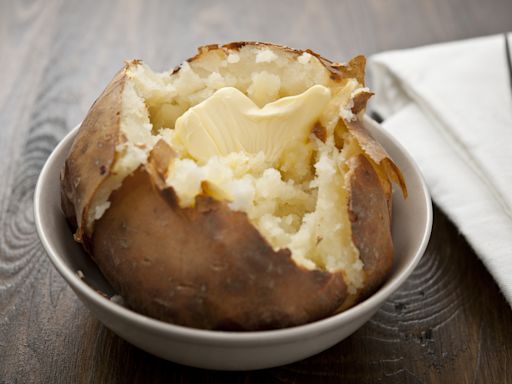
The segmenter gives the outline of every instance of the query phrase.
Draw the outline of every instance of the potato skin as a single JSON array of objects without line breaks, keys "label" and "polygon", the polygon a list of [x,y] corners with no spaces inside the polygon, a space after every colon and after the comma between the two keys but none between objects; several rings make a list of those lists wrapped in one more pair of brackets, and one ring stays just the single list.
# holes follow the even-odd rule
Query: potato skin
[{"label": "potato skin", "polygon": [[373,162],[376,167],[380,167],[382,170],[383,177],[379,177],[384,186],[384,190],[389,200],[391,193],[391,182],[396,183],[401,189],[405,199],[407,196],[407,187],[403,176],[400,170],[391,159],[383,147],[375,140],[364,126],[359,119],[346,124],[347,129],[352,136],[356,138],[366,156]]},{"label": "potato skin", "polygon": [[287,249],[275,252],[248,220],[245,213],[231,211],[226,204],[205,196],[198,196],[195,208],[180,208],[172,188],[160,189],[153,177],[155,170],[140,169],[125,179],[122,186],[111,195],[111,206],[96,223],[92,242],[94,259],[111,284],[124,298],[128,305],[142,313],[158,319],[185,326],[219,330],[260,330],[287,327],[306,323],[331,315],[346,298],[346,286],[341,272],[333,274],[316,270],[310,271],[296,265]]},{"label": "potato skin", "polygon": [[[81,126],[70,150],[61,173],[61,205],[70,225],[76,230],[75,237],[77,241],[82,242],[88,210],[96,192],[100,186],[110,175],[110,170],[115,157],[115,148],[119,140],[120,113],[122,106],[122,95],[126,78],[125,69],[121,69],[91,107]],[[85,247],[88,243],[83,243]]]},{"label": "potato skin", "polygon": [[[222,45],[216,44],[211,44],[199,47],[196,55],[186,60],[189,63],[200,59],[206,53],[213,50],[239,50],[243,47],[248,45],[252,46],[271,47],[299,56],[304,53],[308,53],[317,58],[324,67],[330,74],[331,79],[338,81],[348,78],[356,78],[359,83],[365,85],[365,73],[366,57],[363,55],[356,56],[347,63],[337,63],[325,58],[319,54],[309,49],[303,50],[294,49],[286,46],[267,42],[247,41],[239,41]],[[180,70],[181,66],[177,66],[174,70],[173,74]]]},{"label": "potato skin", "polygon": [[349,196],[348,209],[352,232],[352,239],[359,252],[360,258],[364,265],[363,269],[366,276],[365,288],[359,292],[359,299],[365,298],[375,291],[384,281],[391,268],[393,260],[393,244],[391,234],[391,217],[388,207],[388,199],[376,173],[368,159],[362,154],[349,159]]}]

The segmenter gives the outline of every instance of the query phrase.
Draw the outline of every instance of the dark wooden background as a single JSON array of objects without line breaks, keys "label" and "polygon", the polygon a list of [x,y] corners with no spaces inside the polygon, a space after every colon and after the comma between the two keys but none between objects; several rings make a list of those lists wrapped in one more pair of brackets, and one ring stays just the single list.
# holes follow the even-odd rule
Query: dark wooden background
[{"label": "dark wooden background", "polygon": [[208,2],[204,1],[0,1],[0,383],[47,383],[202,382],[255,383],[259,382],[428,383],[512,383],[512,313],[491,277],[472,250],[443,213],[436,209],[431,243],[418,268],[404,285],[363,328],[328,351],[298,363],[279,368],[254,372],[230,373],[206,371],[189,368],[161,360],[133,347],[112,333],[91,316],[49,262],[37,238],[32,213],[33,192],[39,171],[54,146],[73,126],[80,122],[90,105],[125,59],[142,58],[155,69],[161,70],[173,66],[192,54],[199,44],[237,40],[259,40],[272,41],[300,48],[313,48],[329,58],[345,60],[358,53],[370,54],[380,51],[496,33],[512,29],[512,0],[455,0],[251,1]]}]

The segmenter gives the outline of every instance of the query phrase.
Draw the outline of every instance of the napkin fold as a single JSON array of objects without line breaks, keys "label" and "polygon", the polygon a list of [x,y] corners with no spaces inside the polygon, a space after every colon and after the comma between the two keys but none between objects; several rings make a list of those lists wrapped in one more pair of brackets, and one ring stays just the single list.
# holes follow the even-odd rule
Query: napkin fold
[{"label": "napkin fold", "polygon": [[506,50],[505,34],[379,54],[370,58],[369,69],[376,96],[372,107],[385,118],[383,126],[403,144],[420,166],[434,200],[456,225],[492,274],[508,302],[512,307],[512,90]]}]

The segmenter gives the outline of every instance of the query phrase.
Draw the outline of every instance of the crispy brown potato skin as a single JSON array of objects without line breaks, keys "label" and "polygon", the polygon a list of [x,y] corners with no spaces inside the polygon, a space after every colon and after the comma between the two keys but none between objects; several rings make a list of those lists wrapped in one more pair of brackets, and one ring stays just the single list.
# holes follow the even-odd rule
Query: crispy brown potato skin
[{"label": "crispy brown potato skin", "polygon": [[76,228],[75,239],[82,243],[88,209],[94,196],[100,186],[110,175],[110,170],[115,157],[115,148],[119,140],[119,130],[122,95],[126,78],[124,69],[117,73],[111,82],[91,107],[81,126],[70,150],[61,173],[61,206],[72,227]]},{"label": "crispy brown potato skin", "polygon": [[[292,54],[299,56],[306,52],[316,57],[330,74],[331,79],[338,81],[347,78],[356,78],[359,83],[363,85],[365,84],[365,71],[366,57],[362,55],[355,56],[347,64],[333,62],[330,60],[309,49],[303,50],[294,49],[286,46],[267,42],[247,41],[241,41],[237,42],[232,42],[224,45],[212,44],[199,47],[196,55],[186,60],[190,63],[199,59],[206,53],[210,51],[219,49],[224,50],[239,50],[243,47],[249,45],[254,46],[273,47]],[[180,70],[181,66],[177,66],[174,70],[174,73]]]},{"label": "crispy brown potato skin", "polygon": [[229,330],[260,330],[287,327],[302,324],[323,318],[333,313],[346,298],[346,287],[341,273],[332,274],[318,270],[310,271],[295,264],[288,250],[274,251],[250,223],[244,213],[231,211],[226,204],[204,196],[198,196],[195,208],[181,209],[172,188],[160,190],[147,171],[142,168],[125,180],[121,188],[112,194],[111,206],[96,224],[92,241],[94,259],[106,277],[132,308],[152,317],[181,325],[206,329]]},{"label": "crispy brown potato skin", "polygon": [[391,159],[380,143],[375,140],[364,126],[361,121],[357,120],[352,122],[347,123],[346,126],[351,135],[355,137],[365,154],[373,161],[376,166],[380,166],[383,171],[383,177],[380,177],[381,181],[387,181],[383,184],[385,193],[390,197],[391,191],[391,181],[399,185],[405,199],[407,196],[407,187],[403,176],[400,170]]},{"label": "crispy brown potato skin", "polygon": [[366,157],[361,154],[349,160],[350,171],[349,176],[349,197],[348,208],[352,231],[352,239],[360,254],[366,276],[365,288],[359,293],[360,299],[368,296],[372,293],[383,283],[391,268],[393,259],[393,246],[390,225],[391,219],[388,207],[388,199],[376,173],[374,169]]}]

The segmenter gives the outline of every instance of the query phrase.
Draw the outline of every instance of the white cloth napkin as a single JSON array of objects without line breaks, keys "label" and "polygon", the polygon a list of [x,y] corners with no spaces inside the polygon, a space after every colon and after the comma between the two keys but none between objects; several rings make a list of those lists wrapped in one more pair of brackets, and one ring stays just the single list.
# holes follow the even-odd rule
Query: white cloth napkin
[{"label": "white cloth napkin", "polygon": [[386,119],[382,125],[399,140],[417,161],[427,182],[434,200],[451,219],[467,239],[495,279],[510,305],[512,305],[512,92],[506,56],[504,34],[406,50],[381,53],[371,57],[369,67],[375,93],[374,109]]}]

